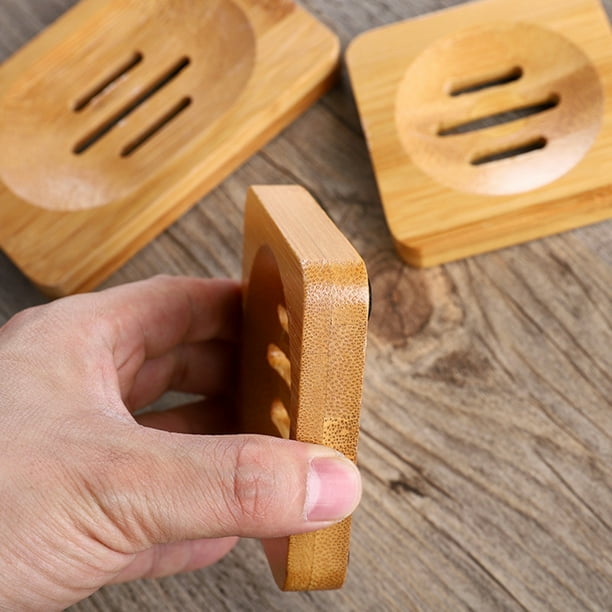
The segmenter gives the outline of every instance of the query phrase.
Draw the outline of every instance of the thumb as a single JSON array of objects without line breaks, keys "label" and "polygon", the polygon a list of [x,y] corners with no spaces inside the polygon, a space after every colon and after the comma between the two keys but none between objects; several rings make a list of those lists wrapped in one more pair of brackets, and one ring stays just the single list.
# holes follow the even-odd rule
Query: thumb
[{"label": "thumb", "polygon": [[133,432],[130,468],[103,480],[105,491],[96,493],[96,500],[104,514],[113,524],[110,533],[121,534],[125,543],[109,542],[112,549],[134,552],[156,544],[196,539],[235,536],[262,538],[278,537],[310,531],[328,526],[345,518],[354,511],[361,497],[361,479],[356,466],[348,459],[328,447],[256,435],[224,436],[199,436],[171,433],[141,428],[135,449]]}]

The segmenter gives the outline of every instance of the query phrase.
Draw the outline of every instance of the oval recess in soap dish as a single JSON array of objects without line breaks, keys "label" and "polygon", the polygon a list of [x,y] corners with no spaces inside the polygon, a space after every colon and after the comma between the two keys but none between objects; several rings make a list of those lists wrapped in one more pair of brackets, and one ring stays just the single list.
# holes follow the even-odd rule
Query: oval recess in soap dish
[{"label": "oval recess in soap dish", "polygon": [[97,14],[65,40],[42,62],[35,63],[15,80],[0,103],[0,178],[17,196],[34,205],[56,211],[82,210],[107,204],[125,197],[172,163],[189,144],[192,136],[203,132],[232,107],[252,75],[256,52],[255,33],[244,11],[230,0],[203,3],[181,0],[142,2],[114,0],[105,8],[102,18]]}]

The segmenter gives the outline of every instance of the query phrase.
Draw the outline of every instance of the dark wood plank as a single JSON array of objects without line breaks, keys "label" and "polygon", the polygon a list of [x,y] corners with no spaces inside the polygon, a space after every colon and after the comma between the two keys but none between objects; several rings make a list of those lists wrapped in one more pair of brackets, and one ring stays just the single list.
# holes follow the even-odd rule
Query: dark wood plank
[{"label": "dark wood plank", "polygon": [[[373,283],[374,301],[364,402],[360,463],[365,485],[364,501],[355,517],[351,567],[346,587],[339,592],[290,594],[277,592],[257,542],[246,541],[215,567],[187,575],[106,588],[73,610],[408,610],[608,610],[612,601],[612,223],[606,223],[425,271],[409,269],[396,257],[386,227],[348,81],[345,73],[337,87],[104,284],[108,286],[162,272],[239,277],[243,202],[246,186],[255,183],[300,183],[310,189],[367,260]],[[302,3],[338,32],[344,46],[360,31],[460,2],[428,0],[378,0],[374,2],[306,0]],[[0,59],[10,54],[74,2],[70,0],[4,0],[0,6]],[[5,258],[0,258],[0,323],[19,309],[44,300]],[[612,0],[604,1],[611,15]]]}]

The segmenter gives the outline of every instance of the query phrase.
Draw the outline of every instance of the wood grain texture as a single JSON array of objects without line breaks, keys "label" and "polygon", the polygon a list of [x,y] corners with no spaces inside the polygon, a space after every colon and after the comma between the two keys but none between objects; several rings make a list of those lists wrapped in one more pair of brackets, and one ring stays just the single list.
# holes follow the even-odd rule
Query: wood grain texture
[{"label": "wood grain texture", "polygon": [[[369,301],[368,279],[364,262],[308,192],[299,186],[255,186],[247,194],[243,261],[244,307],[240,413],[241,431],[282,437],[329,446],[356,462],[365,356]],[[339,589],[345,580],[349,555],[351,522],[350,517],[333,526],[311,533],[264,541],[264,547],[279,588],[289,591]]]},{"label": "wood grain texture", "polygon": [[[244,190],[251,184],[300,183],[311,191],[366,261],[373,284],[374,304],[370,327],[359,456],[364,482],[364,499],[353,519],[351,561],[345,588],[335,592],[279,593],[258,543],[244,540],[230,556],[212,568],[182,576],[106,588],[73,609],[78,612],[105,611],[131,612],[269,610],[321,611],[440,610],[609,610],[612,599],[612,432],[610,398],[612,394],[612,223],[608,222],[428,270],[412,270],[398,259],[387,229],[346,73],[337,87],[109,279],[108,286],[161,272],[240,277]],[[307,0],[302,4],[339,33],[343,46],[362,31],[460,3],[449,0]],[[0,55],[5,58],[71,4],[72,0],[4,0],[0,5]],[[6,259],[0,258],[0,320],[43,299]],[[612,15],[612,1],[603,2]]]},{"label": "wood grain texture", "polygon": [[326,91],[334,78],[338,59],[338,42],[334,34],[291,1],[217,0],[197,4],[180,0],[141,3],[137,0],[83,0],[42,34],[15,54],[0,69],[0,248],[43,290],[54,296],[86,290],[96,286]]},{"label": "wood grain texture", "polygon": [[389,227],[401,256],[413,266],[430,266],[597,222],[612,217],[612,36],[600,0],[542,0],[536,4],[528,0],[484,0],[367,32],[354,40],[347,51],[347,59]]}]

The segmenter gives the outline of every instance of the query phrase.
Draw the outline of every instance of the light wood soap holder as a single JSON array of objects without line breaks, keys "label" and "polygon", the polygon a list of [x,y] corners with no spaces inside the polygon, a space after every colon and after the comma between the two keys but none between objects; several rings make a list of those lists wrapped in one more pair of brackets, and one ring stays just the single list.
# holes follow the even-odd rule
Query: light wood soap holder
[{"label": "light wood soap holder", "polygon": [[43,291],[56,296],[94,287],[167,226],[328,89],[336,72],[340,44],[334,34],[290,0],[83,0],[0,67],[0,247]]},{"label": "light wood soap holder", "polygon": [[366,32],[352,43],[346,57],[389,228],[402,258],[416,266],[434,265],[592,223],[612,216],[612,41],[608,19],[599,0],[483,0]]},{"label": "light wood soap holder", "polygon": [[[242,431],[279,436],[329,446],[355,461],[356,456],[369,308],[369,292],[366,268],[361,258],[304,188],[293,186],[258,186],[249,191],[246,204],[243,269],[244,293],[243,349],[240,411]],[[334,589],[344,583],[349,553],[350,522],[348,518],[334,526],[311,533],[265,541],[264,548],[277,583],[284,590]]]}]

